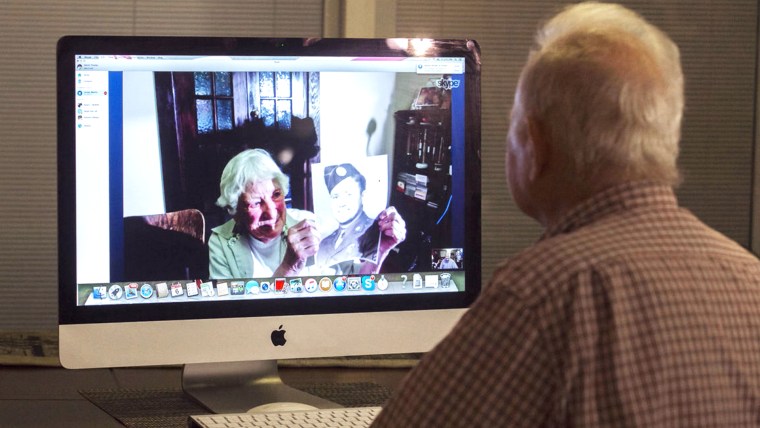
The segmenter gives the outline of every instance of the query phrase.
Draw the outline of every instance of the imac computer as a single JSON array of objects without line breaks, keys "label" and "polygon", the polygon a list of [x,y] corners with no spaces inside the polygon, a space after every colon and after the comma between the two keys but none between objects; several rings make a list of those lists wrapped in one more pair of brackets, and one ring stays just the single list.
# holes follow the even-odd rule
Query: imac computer
[{"label": "imac computer", "polygon": [[[183,389],[214,412],[244,411],[266,402],[302,402],[324,408],[331,404],[282,384],[277,376],[277,359],[425,352],[444,337],[480,292],[480,52],[474,40],[400,39],[300,39],[108,36],[65,36],[57,45],[59,292],[60,360],[66,368],[183,365]],[[307,230],[312,253],[282,271],[278,267],[299,244],[288,244],[289,234]],[[248,174],[274,170],[282,175],[241,184],[234,179],[241,168]],[[262,241],[254,232],[258,226],[278,233]],[[381,220],[393,213],[394,229],[383,229]],[[270,203],[276,206],[275,216],[264,218]]]}]

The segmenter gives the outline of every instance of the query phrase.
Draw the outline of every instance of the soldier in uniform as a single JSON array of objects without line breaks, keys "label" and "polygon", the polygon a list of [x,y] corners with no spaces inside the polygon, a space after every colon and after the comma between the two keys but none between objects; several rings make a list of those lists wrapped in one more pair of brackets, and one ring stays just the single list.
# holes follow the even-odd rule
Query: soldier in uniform
[{"label": "soldier in uniform", "polygon": [[378,261],[377,247],[379,239],[379,230],[374,221],[364,212],[363,203],[363,194],[366,189],[366,179],[351,163],[345,163],[326,167],[324,177],[327,188],[330,195],[330,203],[335,220],[339,223],[338,228],[321,242],[319,252],[317,256],[318,264],[334,268],[338,273],[351,273],[355,271],[354,266],[366,261],[370,261],[374,263]]}]

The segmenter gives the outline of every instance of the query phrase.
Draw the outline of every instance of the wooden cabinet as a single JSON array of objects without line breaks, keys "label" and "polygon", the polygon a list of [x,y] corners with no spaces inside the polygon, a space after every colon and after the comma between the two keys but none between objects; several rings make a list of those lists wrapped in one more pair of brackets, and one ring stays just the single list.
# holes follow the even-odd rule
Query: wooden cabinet
[{"label": "wooden cabinet", "polygon": [[398,258],[399,268],[414,271],[431,270],[431,256],[433,249],[450,247],[451,235],[451,225],[449,209],[451,198],[451,111],[447,109],[402,110],[395,113],[395,131],[392,185],[390,201],[403,217],[407,225],[407,239],[399,248]]}]

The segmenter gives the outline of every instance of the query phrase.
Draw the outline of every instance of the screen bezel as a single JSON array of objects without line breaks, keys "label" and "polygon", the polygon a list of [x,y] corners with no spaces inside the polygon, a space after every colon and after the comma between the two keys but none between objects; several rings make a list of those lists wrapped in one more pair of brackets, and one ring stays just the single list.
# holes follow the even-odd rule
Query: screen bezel
[{"label": "screen bezel", "polygon": [[[386,39],[298,39],[191,37],[73,36],[66,36],[59,41],[57,49],[58,159],[59,324],[103,323],[241,317],[260,317],[443,309],[468,307],[479,294],[481,285],[480,228],[480,55],[478,44],[471,40],[426,40],[429,49],[425,53],[392,49]],[[466,261],[465,290],[461,292],[365,296],[279,299],[262,301],[203,302],[131,305],[110,305],[106,307],[78,306],[76,292],[76,233],[71,233],[76,223],[75,197],[76,175],[74,136],[75,77],[74,56],[88,54],[161,55],[322,56],[455,56],[465,58],[465,184],[465,221],[472,230],[465,236]]]}]

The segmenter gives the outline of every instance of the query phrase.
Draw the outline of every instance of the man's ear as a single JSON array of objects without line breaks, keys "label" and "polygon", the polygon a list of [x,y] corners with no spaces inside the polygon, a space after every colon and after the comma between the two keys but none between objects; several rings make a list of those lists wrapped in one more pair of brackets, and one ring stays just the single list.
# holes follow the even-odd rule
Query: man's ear
[{"label": "man's ear", "polygon": [[534,117],[529,116],[527,119],[529,142],[532,146],[532,159],[529,177],[531,181],[535,181],[545,173],[548,167],[551,154],[551,149],[549,139],[543,123]]}]

